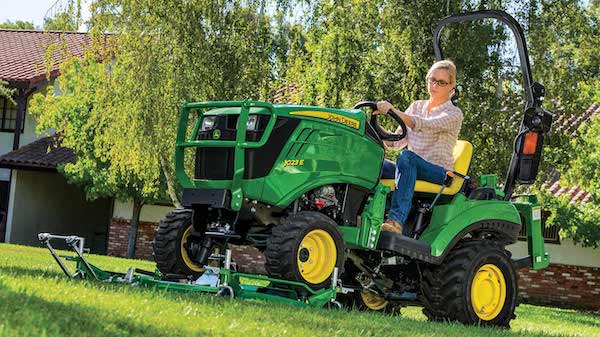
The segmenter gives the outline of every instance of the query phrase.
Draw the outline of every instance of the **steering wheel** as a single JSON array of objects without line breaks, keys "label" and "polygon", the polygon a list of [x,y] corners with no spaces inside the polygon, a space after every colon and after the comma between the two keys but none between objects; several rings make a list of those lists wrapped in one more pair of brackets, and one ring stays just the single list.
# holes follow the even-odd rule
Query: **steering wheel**
[{"label": "steering wheel", "polygon": [[[407,135],[407,129],[406,125],[402,119],[396,113],[390,110],[386,114],[390,116],[401,126],[402,132],[398,134],[388,132],[380,126],[377,120],[377,115],[373,114],[372,115],[370,120],[370,124],[382,140],[393,141],[398,141],[405,138]],[[377,103],[370,101],[364,101],[356,104],[352,109],[359,109],[363,107],[367,107],[373,110],[377,110]]]}]

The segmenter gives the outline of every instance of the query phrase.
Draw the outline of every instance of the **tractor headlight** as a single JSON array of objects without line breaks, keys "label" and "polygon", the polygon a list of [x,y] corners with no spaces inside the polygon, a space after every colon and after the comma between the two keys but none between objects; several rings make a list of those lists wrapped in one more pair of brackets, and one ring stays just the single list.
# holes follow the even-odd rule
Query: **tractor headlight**
[{"label": "tractor headlight", "polygon": [[256,131],[258,124],[258,115],[250,115],[248,118],[246,128],[247,126],[247,130],[254,131]]},{"label": "tractor headlight", "polygon": [[206,131],[214,129],[216,121],[216,117],[218,116],[205,116],[202,121],[201,131]]}]

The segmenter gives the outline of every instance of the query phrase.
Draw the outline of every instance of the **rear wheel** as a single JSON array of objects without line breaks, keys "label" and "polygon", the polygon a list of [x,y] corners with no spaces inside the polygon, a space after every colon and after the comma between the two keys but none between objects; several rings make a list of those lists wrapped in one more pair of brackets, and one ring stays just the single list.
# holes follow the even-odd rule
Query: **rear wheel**
[{"label": "rear wheel", "polygon": [[458,321],[467,324],[474,324],[488,326],[509,327],[511,320],[516,317],[514,313],[517,305],[517,276],[508,252],[496,242],[487,240],[479,240],[463,243],[452,250],[442,265],[430,268],[423,272],[422,297],[424,308],[424,313],[431,320],[437,321],[442,320]]},{"label": "rear wheel", "polygon": [[159,270],[164,274],[174,274],[198,276],[203,273],[204,269],[192,260],[186,248],[190,235],[194,230],[192,223],[192,210],[188,209],[176,209],[166,214],[165,218],[160,221],[155,237],[153,247],[153,254]]},{"label": "rear wheel", "polygon": [[267,273],[273,277],[286,279],[305,283],[315,289],[323,288],[329,286],[332,273],[337,266],[340,276],[343,271],[345,256],[343,239],[336,223],[322,213],[305,211],[290,216],[283,220],[281,224],[274,227],[268,240],[265,252]]}]

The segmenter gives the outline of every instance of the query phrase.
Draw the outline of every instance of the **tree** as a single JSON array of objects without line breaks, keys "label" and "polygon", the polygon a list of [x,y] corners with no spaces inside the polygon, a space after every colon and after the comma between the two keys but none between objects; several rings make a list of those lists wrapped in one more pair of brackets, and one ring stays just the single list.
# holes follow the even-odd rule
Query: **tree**
[{"label": "tree", "polygon": [[[600,48],[597,43],[597,37],[600,33],[599,20],[600,8],[596,1],[586,5],[574,1],[542,0],[530,2],[526,17],[528,38],[533,62],[532,66],[535,78],[546,85],[547,96],[554,105],[549,107],[556,109],[554,119],[563,121],[579,119],[591,104],[600,102]],[[552,214],[546,223],[561,227],[561,235],[568,237],[583,245],[597,248],[600,244],[599,228],[597,220],[600,216],[600,182],[599,178],[600,166],[598,145],[600,132],[600,119],[596,117],[583,125],[576,131],[561,128],[561,124],[555,123],[553,132],[546,140],[541,172],[557,171],[562,174],[561,185],[576,184],[593,195],[587,204],[571,203],[568,196],[555,197],[546,193],[542,193],[545,208]],[[539,188],[545,177],[542,175],[535,187]]]},{"label": "tree", "polygon": [[[145,169],[162,171],[170,186],[174,186],[171,164],[176,130],[177,112],[184,101],[219,100],[254,98],[266,98],[271,91],[272,65],[270,60],[271,46],[271,32],[268,18],[257,15],[256,5],[244,6],[235,1],[198,1],[190,2],[168,1],[158,4],[153,1],[122,2],[118,14],[114,15],[112,9],[117,4],[113,1],[97,1],[93,6],[92,34],[112,28],[118,47],[112,66],[111,87],[102,104],[105,112],[123,117],[119,121],[125,130],[131,130],[121,145],[117,144],[123,157],[114,159],[118,161],[133,157],[139,159],[139,165]],[[176,202],[174,188],[170,188],[170,196]],[[129,146],[133,144],[137,153],[131,153]]]},{"label": "tree", "polygon": [[117,199],[134,199],[134,208],[129,246],[133,247],[142,204],[160,199],[166,189],[175,205],[179,203],[170,160],[174,151],[178,111],[184,101],[225,100],[250,98],[265,99],[271,91],[272,65],[270,57],[272,39],[269,19],[256,14],[256,5],[244,6],[235,1],[194,1],[190,2],[170,1],[111,1],[99,0],[92,3],[91,33],[94,44],[84,60],[70,59],[61,68],[61,75],[58,79],[62,94],[55,97],[51,88],[43,95],[36,96],[32,111],[36,111],[40,124],[38,130],[55,129],[59,132],[62,146],[74,149],[78,161],[66,165],[61,169],[70,181],[83,186],[89,198],[114,195]]},{"label": "tree", "polygon": [[14,22],[8,20],[3,23],[0,23],[0,28],[7,29],[32,30],[35,29],[33,22],[32,22],[17,20]]},{"label": "tree", "polygon": [[82,20],[81,11],[81,0],[62,0],[53,4],[49,11],[50,15],[44,17],[43,30],[48,31],[77,31]]},{"label": "tree", "polygon": [[600,209],[600,145],[600,116],[597,115],[590,121],[579,128],[580,135],[570,141],[573,148],[577,149],[568,169],[564,175],[566,183],[576,184],[590,192],[591,197],[588,203],[584,204],[570,202],[570,196],[564,196],[554,197],[550,195],[544,195],[545,207],[553,212],[547,223],[561,227],[563,235],[569,237],[585,246],[596,248],[600,246]]},{"label": "tree", "polygon": [[144,179],[133,169],[131,161],[119,162],[112,160],[115,142],[119,139],[113,135],[123,130],[115,130],[114,119],[100,110],[100,100],[104,97],[98,94],[104,91],[109,83],[110,74],[104,65],[93,60],[72,58],[61,65],[61,75],[57,80],[61,92],[56,93],[51,85],[45,94],[34,94],[30,108],[37,118],[38,122],[37,130],[40,134],[46,130],[55,129],[59,136],[59,145],[73,149],[76,157],[76,162],[63,165],[58,168],[69,182],[83,187],[88,199],[92,200],[102,197],[113,197],[123,201],[133,199],[134,205],[132,220],[132,227],[136,227],[139,220],[139,214],[144,203],[160,199],[159,177],[154,177],[156,184],[146,183],[151,179]]},{"label": "tree", "polygon": [[[598,5],[590,4],[587,7],[575,1],[553,0],[531,1],[527,16],[527,30],[533,63],[532,66],[535,79],[546,86],[548,98],[555,103],[556,113],[555,120],[564,114],[563,119],[576,118],[583,114],[590,104],[600,101],[595,93],[600,86],[600,47],[597,42],[600,31],[599,21],[600,11]],[[563,173],[569,168],[573,155],[577,152],[570,141],[572,137],[570,133],[555,132],[548,140],[547,151],[544,156],[544,169],[553,168]]]},{"label": "tree", "polygon": [[54,17],[50,17],[44,18],[43,29],[47,31],[77,31],[79,27],[79,23],[77,19],[74,18],[74,16],[68,13],[63,12],[58,14]]}]

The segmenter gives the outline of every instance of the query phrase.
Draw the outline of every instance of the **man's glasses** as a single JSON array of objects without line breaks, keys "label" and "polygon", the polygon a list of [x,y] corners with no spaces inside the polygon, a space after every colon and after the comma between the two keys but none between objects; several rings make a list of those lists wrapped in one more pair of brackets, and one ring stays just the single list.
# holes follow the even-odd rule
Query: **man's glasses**
[{"label": "man's glasses", "polygon": [[429,77],[431,78],[427,78],[427,80],[431,85],[435,84],[440,87],[444,87],[451,83],[449,83],[443,80],[437,80],[433,78]]}]

